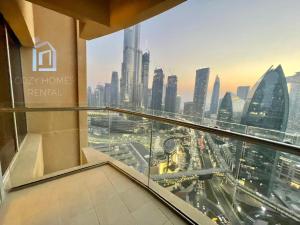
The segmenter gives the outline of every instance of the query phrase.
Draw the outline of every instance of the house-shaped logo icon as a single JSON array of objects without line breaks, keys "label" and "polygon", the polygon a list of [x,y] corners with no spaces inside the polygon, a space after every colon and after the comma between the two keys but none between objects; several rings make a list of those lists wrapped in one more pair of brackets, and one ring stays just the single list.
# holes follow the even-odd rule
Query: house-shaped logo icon
[{"label": "house-shaped logo icon", "polygon": [[54,47],[48,42],[46,41],[47,42],[42,42],[36,45],[32,52],[33,53],[32,64],[32,70],[35,71],[44,71],[51,72],[56,71],[56,51]]}]

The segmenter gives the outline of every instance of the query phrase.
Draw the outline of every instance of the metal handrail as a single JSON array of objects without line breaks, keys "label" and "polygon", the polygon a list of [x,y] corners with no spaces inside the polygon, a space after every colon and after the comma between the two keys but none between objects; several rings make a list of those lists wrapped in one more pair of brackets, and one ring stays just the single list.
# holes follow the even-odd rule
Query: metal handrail
[{"label": "metal handrail", "polygon": [[231,138],[250,143],[254,144],[263,145],[277,151],[282,152],[289,153],[295,155],[300,156],[300,146],[298,146],[278,141],[276,141],[251,135],[236,132],[225,130],[219,128],[196,124],[189,122],[176,120],[176,119],[153,115],[140,112],[137,112],[124,109],[108,107],[100,108],[102,107],[56,107],[34,108],[28,108],[0,108],[0,113],[9,113],[16,112],[14,113],[23,112],[40,112],[63,111],[106,111],[104,110],[120,113],[141,117],[161,122],[170,124],[189,128],[229,138]]}]

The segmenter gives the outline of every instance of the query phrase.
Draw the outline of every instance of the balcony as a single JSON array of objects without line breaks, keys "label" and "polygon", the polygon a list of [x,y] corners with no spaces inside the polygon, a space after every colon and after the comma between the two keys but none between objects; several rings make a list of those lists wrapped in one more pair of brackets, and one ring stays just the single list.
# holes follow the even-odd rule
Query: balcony
[{"label": "balcony", "polygon": [[0,225],[75,224],[94,225],[133,224],[266,225],[300,225],[300,127],[298,123],[300,119],[300,73],[291,76],[291,71],[297,71],[298,45],[297,3],[291,2],[294,7],[285,7],[286,2],[273,4],[264,1],[236,3],[174,0],[122,0],[61,1],[37,0],[0,1]]},{"label": "balcony", "polygon": [[[198,121],[194,118],[181,115],[154,111],[139,111],[111,108],[17,108],[13,109],[1,109],[1,114],[26,114],[28,126],[28,132],[16,156],[4,175],[4,186],[3,201],[0,212],[1,224],[253,224],[266,221],[272,224],[276,221],[282,224],[297,224],[299,220],[299,171],[298,162],[299,148],[296,141],[298,137],[286,133],[278,135],[275,131],[250,127],[241,129],[242,125],[232,124],[225,125],[213,120]],[[73,116],[78,116],[82,124],[80,130],[72,127]],[[79,147],[80,152],[73,151]],[[43,121],[42,125],[36,121]]]},{"label": "balcony", "polygon": [[175,212],[138,184],[113,166],[106,163],[102,163],[89,167],[84,167],[53,176],[38,181],[39,184],[31,184],[9,193],[1,209],[1,224],[15,225],[20,224],[47,224],[51,225],[66,224],[86,224],[90,225],[103,224],[122,224],[126,225],[139,224],[188,224],[185,220],[181,219]]}]

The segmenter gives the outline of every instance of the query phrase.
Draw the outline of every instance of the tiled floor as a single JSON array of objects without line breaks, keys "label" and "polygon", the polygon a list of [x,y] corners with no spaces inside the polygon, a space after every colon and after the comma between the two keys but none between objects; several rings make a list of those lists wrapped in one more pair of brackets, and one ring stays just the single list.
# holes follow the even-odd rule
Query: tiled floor
[{"label": "tiled floor", "polygon": [[169,209],[145,190],[109,165],[105,165],[98,168],[79,173],[15,192],[10,193],[0,210],[0,224],[3,225],[172,225],[187,224],[176,215]]}]

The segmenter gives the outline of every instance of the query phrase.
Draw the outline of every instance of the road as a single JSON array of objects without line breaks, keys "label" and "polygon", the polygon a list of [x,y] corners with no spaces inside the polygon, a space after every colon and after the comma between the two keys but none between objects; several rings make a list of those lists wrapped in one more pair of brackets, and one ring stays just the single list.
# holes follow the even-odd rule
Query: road
[{"label": "road", "polygon": [[148,166],[147,155],[149,156],[149,150],[146,149],[142,144],[134,142],[130,143],[127,145],[131,148],[131,152],[135,155],[135,157],[139,162],[139,172],[143,173],[148,170]]},{"label": "road", "polygon": [[[208,180],[209,187],[210,189],[214,194],[214,195],[218,202],[221,206],[225,213],[225,214],[229,219],[232,225],[238,225],[243,224],[234,210],[231,203],[228,201],[223,191],[220,187],[221,183],[217,177],[212,178],[214,179]],[[201,159],[204,167],[207,168],[212,168],[213,166],[209,157],[208,153],[206,151],[201,155]]]},{"label": "road", "polygon": [[[214,215],[211,215],[211,217],[225,217],[222,215],[226,215],[227,218],[230,218],[222,207],[222,203],[223,201],[219,199],[221,197],[219,197],[214,189],[214,187],[210,180],[206,180],[205,182],[197,180],[199,181],[196,182],[203,182],[203,193],[202,204],[209,208]],[[208,169],[212,171],[213,167],[209,159],[208,158],[209,164],[205,165],[205,163],[202,158],[203,152],[200,153],[199,149],[198,151],[198,142],[197,144],[198,137],[195,131],[191,129],[190,135],[191,133],[191,146],[190,150],[191,158],[192,159],[190,164],[189,169],[198,170]],[[233,225],[239,225],[242,223],[236,223],[237,219],[236,221],[235,219]],[[224,223],[218,222],[221,224],[226,224]]]},{"label": "road", "polygon": [[[171,173],[166,173],[158,175],[154,175],[150,177],[155,181],[167,179],[179,179],[183,177],[195,177],[199,176],[212,175],[218,173],[223,173],[227,172],[223,169],[217,168],[207,168],[209,169],[188,170],[183,172]],[[206,179],[210,179],[212,177],[209,177]]]}]

